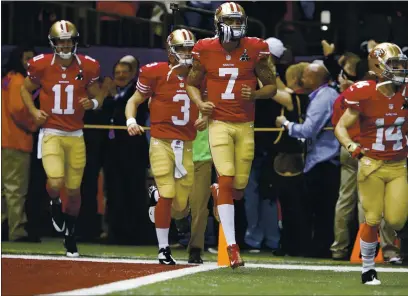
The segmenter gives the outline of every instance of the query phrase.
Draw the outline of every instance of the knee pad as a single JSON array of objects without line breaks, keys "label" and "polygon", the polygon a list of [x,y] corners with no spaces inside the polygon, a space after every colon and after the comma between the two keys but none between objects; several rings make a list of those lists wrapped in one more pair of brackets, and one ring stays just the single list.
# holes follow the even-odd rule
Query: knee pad
[{"label": "knee pad", "polygon": [[48,193],[52,198],[60,195],[60,192],[64,184],[64,179],[62,178],[49,178],[47,179],[46,188]]},{"label": "knee pad", "polygon": [[380,225],[382,217],[375,214],[365,213],[365,220],[366,224],[372,227],[376,227]]},{"label": "knee pad", "polygon": [[392,229],[396,231],[399,231],[403,229],[406,221],[398,217],[385,217],[384,219],[388,226]]},{"label": "knee pad", "polygon": [[248,183],[249,176],[241,175],[236,175],[234,178],[233,184],[233,188],[237,189],[238,190],[244,190]]}]

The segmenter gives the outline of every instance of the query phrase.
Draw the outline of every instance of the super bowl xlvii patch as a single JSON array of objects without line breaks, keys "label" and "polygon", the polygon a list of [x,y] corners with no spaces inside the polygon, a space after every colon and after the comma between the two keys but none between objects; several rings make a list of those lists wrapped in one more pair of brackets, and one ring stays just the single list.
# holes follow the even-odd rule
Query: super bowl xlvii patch
[{"label": "super bowl xlvii patch", "polygon": [[250,58],[247,53],[247,49],[244,49],[244,51],[242,55],[240,57],[240,61],[249,61],[250,59]]}]

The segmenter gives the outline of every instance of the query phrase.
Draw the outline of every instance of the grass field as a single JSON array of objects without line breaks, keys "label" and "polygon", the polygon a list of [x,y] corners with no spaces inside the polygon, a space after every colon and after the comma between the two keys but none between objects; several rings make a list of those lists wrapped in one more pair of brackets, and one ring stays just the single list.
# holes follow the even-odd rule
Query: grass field
[{"label": "grass field", "polygon": [[[105,264],[110,266],[109,276],[123,274],[120,280],[112,278],[97,284],[90,284],[85,281],[92,281],[94,277],[104,278],[103,270],[98,267],[99,271],[95,272],[92,268],[79,267],[79,271],[70,270],[72,261],[64,257],[64,250],[59,239],[49,239],[40,244],[18,243],[2,243],[2,250],[3,258],[13,257],[11,254],[27,263],[20,266],[30,265],[29,279],[35,282],[36,278],[32,274],[32,270],[36,269],[41,274],[42,265],[36,266],[39,258],[43,264],[57,261],[64,262],[64,271],[56,271],[56,273],[66,272],[70,276],[79,275],[78,284],[69,289],[54,287],[53,293],[63,292],[67,295],[95,295],[100,294],[123,295],[274,295],[408,295],[408,268],[396,267],[384,264],[378,265],[379,277],[382,282],[382,286],[365,286],[360,283],[360,265],[352,265],[347,262],[337,262],[330,260],[325,260],[284,257],[275,257],[270,253],[251,254],[243,252],[243,257],[247,263],[246,267],[235,270],[216,266],[216,255],[206,252],[204,258],[206,262],[203,266],[181,266],[176,270],[156,265],[157,248],[153,246],[149,247],[115,246],[88,244],[79,244],[81,255],[80,264]],[[182,264],[186,263],[187,254],[185,250],[173,250],[174,257]],[[20,274],[13,274],[7,271],[14,261],[10,261],[7,266],[2,265],[3,281],[2,292],[5,284],[4,276],[12,277]],[[130,275],[136,270],[140,270],[143,274],[139,276]],[[51,257],[26,256],[21,255],[46,255]],[[28,288],[27,294],[33,295]],[[115,266],[121,266],[116,271]],[[80,272],[86,272],[81,277]],[[60,262],[55,266],[62,266]],[[159,270],[153,272],[154,267]]]}]

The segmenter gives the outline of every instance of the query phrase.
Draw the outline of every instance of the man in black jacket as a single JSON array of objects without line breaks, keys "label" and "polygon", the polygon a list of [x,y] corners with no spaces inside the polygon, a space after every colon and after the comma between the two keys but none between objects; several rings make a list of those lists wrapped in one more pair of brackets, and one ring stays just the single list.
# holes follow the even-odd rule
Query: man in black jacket
[{"label": "man in black jacket", "polygon": [[[147,242],[146,238],[150,233],[154,233],[154,229],[148,219],[147,213],[146,174],[148,155],[148,145],[145,137],[130,137],[126,130],[112,130],[108,131],[107,165],[104,172],[107,192],[107,216],[109,228],[109,238],[117,243],[132,244],[138,244]],[[126,125],[125,111],[126,103],[133,94],[136,86],[137,79],[135,65],[127,62],[119,61],[114,67],[114,81],[108,82],[110,95],[105,99],[103,109],[108,113],[110,125]],[[144,124],[148,114],[147,102],[139,107],[137,122]]]}]

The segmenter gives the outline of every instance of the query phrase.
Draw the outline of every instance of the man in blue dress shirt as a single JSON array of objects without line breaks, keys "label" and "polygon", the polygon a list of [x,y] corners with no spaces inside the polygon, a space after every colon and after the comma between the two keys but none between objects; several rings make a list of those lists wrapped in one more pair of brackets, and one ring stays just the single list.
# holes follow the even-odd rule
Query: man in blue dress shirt
[{"label": "man in blue dress shirt", "polygon": [[331,126],[331,119],[333,111],[333,105],[338,95],[337,91],[328,85],[330,79],[330,75],[326,68],[322,65],[313,63],[306,68],[303,74],[302,80],[303,86],[306,91],[310,91],[309,98],[309,105],[307,109],[305,121],[301,124],[297,124],[290,122],[283,116],[276,117],[276,125],[279,127],[284,127],[288,132],[291,137],[305,139],[306,143],[306,151],[304,172],[305,174],[305,182],[308,199],[307,217],[305,223],[310,225],[309,229],[310,231],[311,242],[305,242],[305,245],[308,249],[310,256],[321,258],[330,258],[331,254],[330,250],[330,246],[334,238],[333,229],[335,207],[338,197],[338,193],[340,181],[340,174],[339,157],[340,145],[332,130],[324,130],[325,127]]}]

